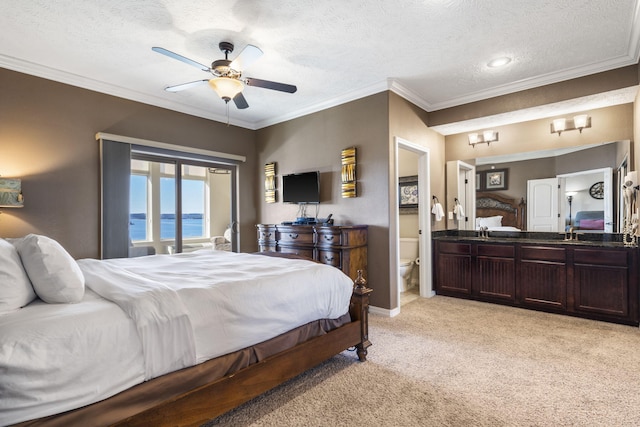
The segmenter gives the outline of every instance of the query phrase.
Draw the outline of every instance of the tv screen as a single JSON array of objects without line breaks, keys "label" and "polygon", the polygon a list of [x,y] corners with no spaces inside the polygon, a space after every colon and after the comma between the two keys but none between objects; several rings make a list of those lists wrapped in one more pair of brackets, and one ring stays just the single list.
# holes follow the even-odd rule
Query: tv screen
[{"label": "tv screen", "polygon": [[319,178],[319,171],[296,174],[283,175],[282,179],[283,183],[282,187],[283,191],[283,202],[290,203],[320,203]]}]

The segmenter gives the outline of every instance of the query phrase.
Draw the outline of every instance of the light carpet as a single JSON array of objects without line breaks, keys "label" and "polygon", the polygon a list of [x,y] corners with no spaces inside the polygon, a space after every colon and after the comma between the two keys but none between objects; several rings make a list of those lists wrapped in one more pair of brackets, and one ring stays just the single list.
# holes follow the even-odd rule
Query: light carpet
[{"label": "light carpet", "polygon": [[400,315],[394,318],[370,316],[370,336],[373,346],[369,348],[368,361],[361,364],[353,352],[344,352],[311,370],[210,422],[206,426],[490,426],[640,426],[640,332],[638,328],[440,296],[427,299],[419,299],[403,306]]}]

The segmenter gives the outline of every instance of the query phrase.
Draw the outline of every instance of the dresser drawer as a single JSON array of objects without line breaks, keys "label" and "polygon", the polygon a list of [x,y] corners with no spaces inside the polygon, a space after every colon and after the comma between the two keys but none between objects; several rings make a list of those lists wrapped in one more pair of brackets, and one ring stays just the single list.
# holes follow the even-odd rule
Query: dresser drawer
[{"label": "dresser drawer", "polygon": [[270,226],[259,226],[257,230],[258,236],[258,241],[265,244],[273,243],[275,246],[276,238],[276,227],[274,226],[268,227]]},{"label": "dresser drawer", "polygon": [[341,250],[328,250],[318,249],[318,256],[317,260],[322,263],[330,265],[339,268],[342,266],[341,259]]},{"label": "dresser drawer", "polygon": [[318,245],[342,245],[343,242],[341,241],[342,233],[338,230],[323,230],[319,230],[317,234],[317,241]]},{"label": "dresser drawer", "polygon": [[284,253],[293,254],[305,257],[310,259],[314,259],[314,249],[312,248],[308,248],[288,247],[281,246],[278,248],[279,252]]},{"label": "dresser drawer", "polygon": [[286,245],[288,246],[292,244],[301,245],[314,245],[315,241],[315,235],[314,230],[310,227],[287,227],[285,228],[278,228],[277,236],[278,244]]}]

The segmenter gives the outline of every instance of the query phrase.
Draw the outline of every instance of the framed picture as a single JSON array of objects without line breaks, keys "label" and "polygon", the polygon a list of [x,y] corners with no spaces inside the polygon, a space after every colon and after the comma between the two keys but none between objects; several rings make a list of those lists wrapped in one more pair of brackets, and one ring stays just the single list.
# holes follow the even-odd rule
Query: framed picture
[{"label": "framed picture", "polygon": [[491,169],[493,170],[484,171],[484,191],[499,190],[508,190],[508,169]]},{"label": "framed picture", "polygon": [[400,214],[418,214],[418,175],[415,176],[399,177],[399,206]]}]

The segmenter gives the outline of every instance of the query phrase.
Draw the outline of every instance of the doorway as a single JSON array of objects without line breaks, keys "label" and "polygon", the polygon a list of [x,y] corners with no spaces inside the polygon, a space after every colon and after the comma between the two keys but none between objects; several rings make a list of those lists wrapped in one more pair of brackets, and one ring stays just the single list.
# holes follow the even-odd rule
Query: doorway
[{"label": "doorway", "polygon": [[392,256],[390,272],[391,276],[390,281],[392,285],[391,289],[396,291],[396,309],[392,310],[391,316],[399,314],[401,303],[401,291],[399,271],[400,267],[400,242],[401,232],[399,186],[399,179],[402,172],[399,165],[400,153],[412,154],[406,157],[411,158],[417,171],[418,191],[418,212],[416,225],[417,231],[419,261],[413,266],[417,268],[419,279],[417,284],[420,297],[430,297],[435,295],[432,288],[431,241],[431,230],[429,206],[430,196],[430,154],[429,149],[398,137],[394,137],[395,168],[394,187],[390,193],[396,202],[391,204],[395,220],[391,222],[390,233]]}]

